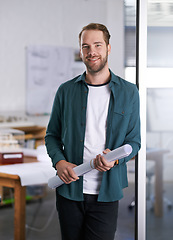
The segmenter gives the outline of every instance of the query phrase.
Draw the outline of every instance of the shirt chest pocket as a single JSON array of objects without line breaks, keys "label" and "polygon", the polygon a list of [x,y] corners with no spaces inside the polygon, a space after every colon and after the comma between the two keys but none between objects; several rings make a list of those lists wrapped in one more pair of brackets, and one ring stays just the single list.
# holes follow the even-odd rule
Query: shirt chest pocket
[{"label": "shirt chest pocket", "polygon": [[114,131],[124,133],[122,132],[126,133],[129,123],[132,113],[132,109],[130,108],[114,108],[113,114],[112,129]]},{"label": "shirt chest pocket", "polygon": [[127,117],[132,114],[132,109],[130,108],[124,108],[126,109],[122,108],[114,108],[114,114],[115,114],[122,117]]}]

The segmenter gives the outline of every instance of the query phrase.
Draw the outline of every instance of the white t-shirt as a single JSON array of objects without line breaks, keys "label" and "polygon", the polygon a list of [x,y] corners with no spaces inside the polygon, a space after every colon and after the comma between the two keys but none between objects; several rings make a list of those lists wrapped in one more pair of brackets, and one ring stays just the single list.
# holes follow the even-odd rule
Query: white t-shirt
[{"label": "white t-shirt", "polygon": [[[88,85],[89,90],[87,102],[86,121],[85,139],[84,144],[84,152],[83,163],[87,162],[96,157],[96,155],[101,154],[105,149],[106,137],[107,119],[108,109],[110,97],[110,92],[109,83],[102,85]],[[102,172],[95,169],[83,175],[83,193],[90,194],[98,194],[100,187],[102,179]]]}]

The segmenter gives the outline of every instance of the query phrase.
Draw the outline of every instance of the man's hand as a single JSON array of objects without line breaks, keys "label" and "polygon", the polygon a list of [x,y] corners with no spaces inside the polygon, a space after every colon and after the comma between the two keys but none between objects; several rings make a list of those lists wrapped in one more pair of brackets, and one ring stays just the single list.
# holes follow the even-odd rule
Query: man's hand
[{"label": "man's hand", "polygon": [[[110,170],[113,166],[114,168],[115,161],[117,160],[109,162],[102,156],[101,155],[100,153],[99,156],[98,154],[94,160],[94,163],[95,169],[99,170],[100,172],[104,172]],[[110,149],[107,149],[103,151],[104,154],[108,154],[106,153],[110,152]]]},{"label": "man's hand", "polygon": [[76,165],[68,162],[65,160],[60,160],[56,165],[57,173],[60,179],[66,184],[68,184],[79,179],[79,178],[75,173],[73,169],[73,168],[77,166]]}]

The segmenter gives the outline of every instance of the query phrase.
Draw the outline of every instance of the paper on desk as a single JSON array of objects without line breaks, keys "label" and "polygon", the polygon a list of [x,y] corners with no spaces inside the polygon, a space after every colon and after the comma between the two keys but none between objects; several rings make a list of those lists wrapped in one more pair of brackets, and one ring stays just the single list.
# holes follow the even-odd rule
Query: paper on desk
[{"label": "paper on desk", "polygon": [[41,145],[37,147],[37,160],[43,162],[52,162],[50,157],[48,156],[47,151],[45,145]]},{"label": "paper on desk", "polygon": [[37,157],[37,160],[41,162],[49,162],[49,163],[51,162],[51,158],[48,156],[45,145],[41,145],[37,147],[37,149],[22,148],[21,150],[25,156]]},{"label": "paper on desk", "polygon": [[46,151],[46,150],[45,146],[40,146],[36,149],[31,149],[23,148],[22,151],[23,152],[25,156],[37,157],[38,162],[25,163],[19,164],[6,165],[0,166],[0,172],[19,176],[21,180],[21,185],[24,186],[40,184],[47,184],[48,180],[51,176],[56,174],[56,170],[52,167],[52,163]]},{"label": "paper on desk", "polygon": [[42,184],[47,184],[48,180],[51,176],[56,174],[56,172],[54,168],[52,166],[51,162],[34,162],[32,163],[16,164],[0,166],[0,172],[19,176],[21,180],[21,185],[24,186]]}]

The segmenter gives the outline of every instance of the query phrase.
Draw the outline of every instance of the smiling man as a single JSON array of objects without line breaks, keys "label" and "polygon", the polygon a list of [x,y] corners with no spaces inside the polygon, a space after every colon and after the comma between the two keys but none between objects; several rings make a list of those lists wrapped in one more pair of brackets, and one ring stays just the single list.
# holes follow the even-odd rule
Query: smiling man
[{"label": "smiling man", "polygon": [[[83,28],[79,35],[80,53],[82,60],[86,67],[86,72],[79,76],[61,85],[56,94],[49,123],[47,129],[45,140],[48,153],[52,160],[53,165],[56,169],[58,175],[65,184],[62,185],[56,189],[57,204],[62,236],[62,240],[113,240],[116,232],[119,200],[123,197],[123,188],[128,187],[127,176],[126,162],[136,155],[140,147],[140,129],[139,106],[139,95],[136,86],[115,75],[108,67],[108,57],[111,51],[111,47],[109,42],[110,36],[108,29],[103,24],[91,23]],[[109,162],[102,156],[102,152],[106,153],[125,144],[130,144],[133,149],[131,155],[123,159]],[[89,161],[94,158],[95,169],[78,178],[73,169],[76,165]]]},{"label": "smiling man", "polygon": [[104,36],[102,31],[96,31],[90,30],[86,31],[86,30],[81,33],[80,38],[81,44],[80,42],[81,48],[81,57],[83,61],[86,66],[88,73],[92,75],[102,71],[108,70],[108,56],[110,52],[111,46],[110,48],[110,44],[107,44],[104,39]]}]

